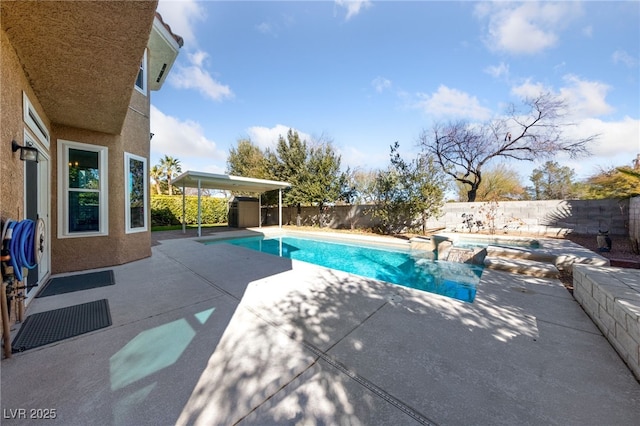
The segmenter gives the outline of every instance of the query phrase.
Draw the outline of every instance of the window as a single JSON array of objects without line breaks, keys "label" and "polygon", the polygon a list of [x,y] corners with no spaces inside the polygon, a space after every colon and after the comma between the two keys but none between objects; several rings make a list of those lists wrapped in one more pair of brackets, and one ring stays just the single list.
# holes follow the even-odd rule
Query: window
[{"label": "window", "polygon": [[147,159],[129,153],[125,153],[125,205],[126,233],[142,232],[147,230],[147,196],[148,192],[147,175]]},{"label": "window", "polygon": [[48,149],[50,145],[50,138],[48,130],[25,93],[23,91],[23,119],[28,128],[29,128],[40,142]]},{"label": "window", "polygon": [[59,191],[58,238],[108,235],[108,207],[107,194],[108,190],[107,173],[107,160],[108,148],[68,141],[58,140],[59,163],[58,161]]},{"label": "window", "polygon": [[146,70],[147,62],[147,50],[145,49],[141,62],[139,72],[135,83],[135,87],[138,91],[146,96],[147,88],[147,74]]}]

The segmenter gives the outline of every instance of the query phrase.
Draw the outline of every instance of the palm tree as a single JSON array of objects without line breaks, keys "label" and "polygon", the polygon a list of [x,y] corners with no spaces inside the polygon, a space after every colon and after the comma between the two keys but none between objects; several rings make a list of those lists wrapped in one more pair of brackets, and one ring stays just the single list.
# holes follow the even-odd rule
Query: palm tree
[{"label": "palm tree", "polygon": [[160,161],[159,165],[163,171],[165,176],[167,177],[167,181],[168,185],[169,195],[173,195],[172,180],[173,176],[182,172],[180,160],[166,155]]},{"label": "palm tree", "polygon": [[154,182],[154,183],[156,190],[156,194],[161,194],[161,189],[160,182],[164,175],[164,171],[162,167],[159,165],[154,165],[150,170],[150,177]]}]

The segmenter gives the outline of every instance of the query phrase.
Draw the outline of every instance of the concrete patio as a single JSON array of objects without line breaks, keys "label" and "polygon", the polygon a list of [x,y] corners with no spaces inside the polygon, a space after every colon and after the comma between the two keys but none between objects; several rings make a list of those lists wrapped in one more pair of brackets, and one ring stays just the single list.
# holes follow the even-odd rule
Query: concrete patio
[{"label": "concrete patio", "polygon": [[3,425],[34,424],[34,420],[12,416],[19,409],[55,409],[56,418],[46,424],[77,425],[255,425],[288,424],[327,425],[396,425],[429,424],[452,425],[637,425],[640,418],[640,384],[596,326],[559,281],[485,269],[473,304],[227,245],[204,245],[192,238],[160,241],[150,258],[113,268],[117,285],[33,300],[27,314],[108,298],[114,325],[54,344],[20,353],[1,362]]}]

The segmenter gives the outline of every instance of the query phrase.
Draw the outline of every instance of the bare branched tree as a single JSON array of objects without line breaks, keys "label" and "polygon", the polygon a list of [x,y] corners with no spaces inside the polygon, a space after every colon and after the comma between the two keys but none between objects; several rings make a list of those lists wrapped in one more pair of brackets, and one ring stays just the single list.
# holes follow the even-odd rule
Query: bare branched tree
[{"label": "bare branched tree", "polygon": [[478,188],[482,180],[482,170],[487,163],[499,157],[530,161],[538,159],[550,158],[559,153],[567,153],[572,158],[589,155],[588,145],[599,136],[594,135],[581,139],[572,139],[565,136],[563,131],[572,124],[564,121],[567,116],[567,107],[564,101],[551,94],[547,93],[524,101],[527,112],[521,114],[513,104],[509,107],[505,116],[480,125],[461,121],[444,124],[439,123],[434,126],[431,132],[423,131],[418,141],[423,150],[434,155],[435,159],[447,174],[468,187],[468,201],[475,201]]}]

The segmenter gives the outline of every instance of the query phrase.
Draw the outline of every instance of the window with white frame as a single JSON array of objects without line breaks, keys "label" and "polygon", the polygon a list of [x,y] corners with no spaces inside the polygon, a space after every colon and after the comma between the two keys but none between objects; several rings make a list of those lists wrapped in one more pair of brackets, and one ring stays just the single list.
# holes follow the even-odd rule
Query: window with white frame
[{"label": "window with white frame", "polygon": [[107,164],[108,148],[104,147],[63,140],[58,140],[58,174],[59,178],[58,183],[59,196],[58,211],[58,237],[60,238],[108,235],[108,197]]},{"label": "window with white frame", "polygon": [[125,205],[126,233],[142,232],[147,230],[147,194],[148,189],[147,176],[147,159],[143,157],[137,156],[129,153],[125,153]]},{"label": "window with white frame", "polygon": [[139,72],[135,83],[135,87],[138,91],[146,96],[147,90],[147,74],[146,70],[147,64],[147,50],[145,49],[141,62]]},{"label": "window with white frame", "polygon": [[23,119],[26,125],[41,143],[48,149],[50,145],[50,138],[48,130],[44,124],[43,120],[41,119],[33,105],[27,96],[25,92],[23,92]]}]

